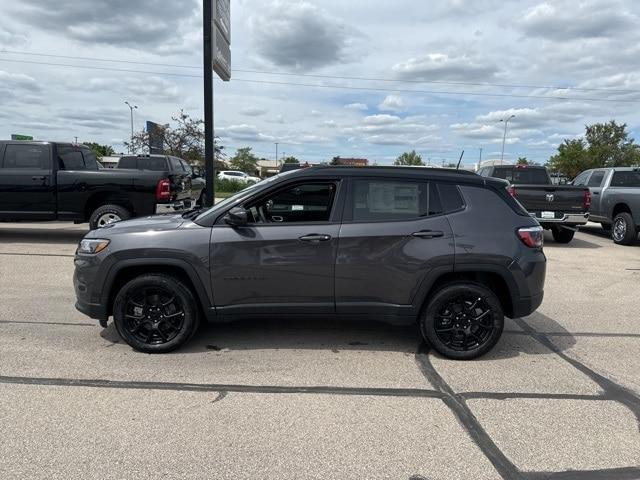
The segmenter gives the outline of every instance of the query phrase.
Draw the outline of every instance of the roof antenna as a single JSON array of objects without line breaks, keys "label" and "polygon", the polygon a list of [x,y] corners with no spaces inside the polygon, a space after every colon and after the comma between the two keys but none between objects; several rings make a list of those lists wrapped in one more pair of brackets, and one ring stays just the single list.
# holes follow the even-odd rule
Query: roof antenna
[{"label": "roof antenna", "polygon": [[456,168],[456,171],[459,170],[460,164],[464,154],[464,150],[462,150],[462,152],[460,156],[459,161]]}]

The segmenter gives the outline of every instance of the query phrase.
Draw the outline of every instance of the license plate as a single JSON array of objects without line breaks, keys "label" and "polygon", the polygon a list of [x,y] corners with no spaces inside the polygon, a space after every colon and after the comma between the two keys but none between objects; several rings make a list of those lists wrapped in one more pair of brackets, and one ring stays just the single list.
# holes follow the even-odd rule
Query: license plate
[{"label": "license plate", "polygon": [[555,213],[550,211],[542,211],[541,214],[541,218],[546,219],[551,219],[555,218]]}]

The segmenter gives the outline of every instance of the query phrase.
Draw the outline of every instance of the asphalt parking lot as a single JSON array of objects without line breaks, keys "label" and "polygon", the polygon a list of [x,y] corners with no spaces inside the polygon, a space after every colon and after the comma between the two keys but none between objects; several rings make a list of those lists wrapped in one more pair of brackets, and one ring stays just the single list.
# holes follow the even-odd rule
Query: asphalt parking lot
[{"label": "asphalt parking lot", "polygon": [[137,353],[119,340],[112,324],[105,331],[75,310],[72,284],[73,252],[86,227],[63,223],[45,224],[0,224],[0,479],[173,478],[502,479],[640,479],[640,247],[615,246],[598,226],[588,225],[570,245],[556,245],[547,234],[545,250],[549,260],[545,300],[538,312],[527,318],[508,321],[503,338],[491,354],[472,362],[449,361],[429,352],[414,329],[363,323],[287,321],[246,322],[206,327],[188,347],[172,354],[154,356]]}]

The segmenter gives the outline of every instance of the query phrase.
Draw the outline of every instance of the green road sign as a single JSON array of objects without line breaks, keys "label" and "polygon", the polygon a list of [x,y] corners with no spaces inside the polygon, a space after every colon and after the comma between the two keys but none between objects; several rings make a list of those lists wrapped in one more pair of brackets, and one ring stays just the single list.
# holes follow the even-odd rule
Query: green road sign
[{"label": "green road sign", "polygon": [[12,134],[11,136],[11,140],[18,140],[31,141],[33,140],[33,136],[24,135],[18,134]]}]

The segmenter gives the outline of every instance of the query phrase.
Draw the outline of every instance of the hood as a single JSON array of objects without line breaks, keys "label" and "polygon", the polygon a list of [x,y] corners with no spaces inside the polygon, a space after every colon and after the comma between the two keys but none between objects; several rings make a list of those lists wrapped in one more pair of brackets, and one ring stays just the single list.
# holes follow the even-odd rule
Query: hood
[{"label": "hood", "polygon": [[138,233],[152,231],[166,231],[178,229],[183,224],[190,221],[183,218],[181,214],[175,214],[173,215],[157,215],[137,218],[110,224],[102,228],[91,231],[86,237],[89,238],[99,238],[112,235],[127,233]]}]

